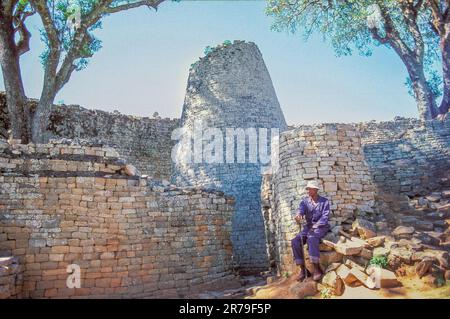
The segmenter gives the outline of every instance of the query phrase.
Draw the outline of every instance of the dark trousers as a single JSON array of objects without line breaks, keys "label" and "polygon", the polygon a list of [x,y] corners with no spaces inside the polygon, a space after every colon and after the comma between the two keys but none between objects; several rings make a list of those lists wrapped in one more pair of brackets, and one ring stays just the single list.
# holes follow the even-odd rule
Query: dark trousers
[{"label": "dark trousers", "polygon": [[298,265],[304,265],[305,261],[305,257],[303,255],[303,249],[302,244],[308,244],[308,252],[310,259],[312,263],[319,263],[320,254],[319,247],[320,241],[325,235],[329,229],[328,227],[320,227],[316,229],[306,228],[293,239],[292,238],[291,242],[295,263]]}]

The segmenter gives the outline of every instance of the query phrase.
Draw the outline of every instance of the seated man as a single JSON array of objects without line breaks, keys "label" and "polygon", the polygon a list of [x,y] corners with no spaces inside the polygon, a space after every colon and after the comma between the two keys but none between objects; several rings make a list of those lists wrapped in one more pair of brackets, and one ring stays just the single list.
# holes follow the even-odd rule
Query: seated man
[{"label": "seated man", "polygon": [[306,276],[307,271],[303,254],[303,244],[308,243],[308,251],[310,259],[314,266],[313,279],[317,281],[322,277],[322,272],[319,266],[319,245],[321,240],[329,230],[330,227],[328,223],[330,211],[329,199],[318,195],[318,183],[315,181],[309,181],[306,187],[309,196],[305,197],[301,202],[295,217],[296,222],[299,223],[303,221],[307,222],[304,225],[303,230],[291,241],[293,253],[296,264],[300,266],[300,274],[297,280],[302,281]]}]

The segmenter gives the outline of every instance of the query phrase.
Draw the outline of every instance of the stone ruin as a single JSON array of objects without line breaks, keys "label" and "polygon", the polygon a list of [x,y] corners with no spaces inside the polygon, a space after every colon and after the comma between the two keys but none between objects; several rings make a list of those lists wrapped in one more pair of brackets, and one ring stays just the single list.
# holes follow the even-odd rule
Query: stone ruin
[{"label": "stone ruin", "polygon": [[[8,144],[3,142],[0,146],[0,164],[3,172],[0,178],[1,218],[0,250],[14,255],[19,261],[15,270],[21,273],[20,279],[22,290],[15,293],[25,298],[92,296],[90,297],[182,297],[196,289],[205,289],[209,285],[223,284],[233,278],[232,267],[232,248],[230,236],[234,202],[233,198],[221,192],[192,187],[180,188],[159,183],[151,179],[133,174],[133,168],[123,162],[114,149],[100,145],[82,145],[60,142],[43,145]],[[75,263],[82,269],[81,288],[72,290],[66,286],[67,273],[65,268]],[[5,273],[11,277],[9,265],[5,265]]]},{"label": "stone ruin", "polygon": [[305,188],[307,181],[312,179],[321,181],[322,194],[331,200],[331,211],[330,224],[332,231],[327,237],[335,242],[340,230],[345,223],[352,224],[355,216],[355,212],[362,214],[374,214],[375,198],[374,186],[370,177],[369,168],[365,162],[360,140],[359,133],[354,126],[345,124],[323,124],[317,126],[298,128],[287,131],[281,135],[279,155],[280,168],[273,175],[265,175],[264,189],[261,193],[264,204],[266,218],[267,236],[270,246],[271,257],[276,265],[280,265],[284,270],[287,265],[292,265],[291,240],[299,230],[293,219],[293,214],[297,209],[301,200],[306,194]]},{"label": "stone ruin", "polygon": [[[45,145],[22,145],[19,141],[0,139],[0,298],[161,297],[181,297],[220,286],[233,285],[237,273],[254,273],[266,270],[279,275],[293,271],[290,240],[298,230],[291,217],[304,193],[304,186],[309,179],[319,179],[324,195],[332,199],[331,231],[322,245],[322,267],[333,267],[326,278],[326,284],[336,285],[339,275],[347,283],[367,280],[367,268],[360,269],[376,252],[386,254],[392,270],[402,264],[421,263],[420,274],[430,273],[429,260],[448,273],[449,228],[446,221],[450,213],[450,115],[431,121],[397,118],[393,121],[360,123],[287,126],[261,54],[255,44],[237,41],[217,47],[193,65],[190,71],[181,119],[142,118],[72,106],[54,106],[48,130],[56,139]],[[217,129],[279,128],[279,166],[254,163],[236,163],[191,163],[172,160],[172,150],[177,150],[174,129],[191,130],[197,121]],[[81,288],[71,289],[66,286],[67,267],[73,263],[81,267]],[[4,94],[0,94],[0,136],[5,138],[9,127]],[[34,109],[36,101],[30,99],[30,107]],[[185,155],[174,151],[175,159]],[[245,152],[248,157],[251,150],[246,146]]]},{"label": "stone ruin", "polygon": [[[270,137],[262,136],[259,129],[266,128],[269,135],[273,129],[284,131],[287,126],[268,72],[257,46],[252,43],[236,42],[232,45],[218,47],[197,63],[190,71],[180,126],[185,131],[194,133],[195,125],[202,125],[205,132],[208,127],[218,129],[221,140],[231,137],[231,143],[218,146],[223,148],[222,161],[218,163],[198,162],[192,160],[188,163],[182,162],[174,164],[173,181],[178,185],[194,185],[219,189],[236,198],[232,237],[235,261],[241,271],[266,270],[268,263],[264,230],[264,222],[260,208],[261,168],[259,159],[254,163],[250,163],[250,131],[244,130],[254,130],[255,141],[264,138],[270,142]],[[235,139],[240,133],[247,138],[242,154],[247,156],[244,163],[240,162]],[[180,150],[179,155],[184,151],[194,151],[194,143],[186,142],[188,150]],[[225,161],[226,152],[232,149],[231,160]],[[233,135],[226,135],[228,130],[233,130]]]}]

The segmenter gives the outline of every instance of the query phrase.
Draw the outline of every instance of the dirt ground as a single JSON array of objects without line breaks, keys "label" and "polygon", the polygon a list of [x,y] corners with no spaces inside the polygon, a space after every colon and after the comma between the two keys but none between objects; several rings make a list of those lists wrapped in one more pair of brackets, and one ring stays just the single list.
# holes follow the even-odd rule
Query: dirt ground
[{"label": "dirt ground", "polygon": [[[437,288],[429,286],[416,276],[399,277],[402,286],[394,288],[373,290],[368,289],[363,286],[355,287],[345,287],[344,295],[338,296],[331,296],[331,298],[336,299],[417,299],[450,299],[450,282],[448,281],[444,286]],[[295,275],[288,278],[284,278],[262,287],[256,291],[254,295],[246,297],[246,299],[297,299],[294,295],[290,294],[289,289],[291,285],[295,284]],[[321,296],[319,292],[316,296],[306,298],[320,299]]]}]

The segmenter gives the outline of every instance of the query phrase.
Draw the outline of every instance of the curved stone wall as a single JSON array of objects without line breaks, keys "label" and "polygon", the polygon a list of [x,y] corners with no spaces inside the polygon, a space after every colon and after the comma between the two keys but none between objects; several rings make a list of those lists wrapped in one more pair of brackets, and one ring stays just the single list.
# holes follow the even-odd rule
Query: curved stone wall
[{"label": "curved stone wall", "polygon": [[[177,161],[174,166],[173,182],[180,185],[200,185],[219,189],[236,198],[235,213],[232,224],[232,237],[235,261],[241,271],[254,271],[268,268],[267,250],[263,219],[260,208],[261,166],[265,164],[258,155],[257,161],[251,161],[251,151],[250,142],[253,135],[267,145],[270,141],[267,134],[277,133],[273,128],[282,131],[287,127],[268,72],[260,52],[255,44],[236,40],[233,44],[219,46],[195,63],[190,71],[181,121],[181,129],[194,134],[201,123],[202,127],[215,129],[215,135],[210,140],[205,139],[200,144],[204,147],[211,141],[216,141],[216,137],[224,142],[216,145],[216,150],[223,150],[223,155],[218,162],[207,162],[205,156],[195,157],[195,145],[188,138],[183,151],[179,149],[175,154]],[[233,145],[234,138],[227,134],[227,129],[242,129],[245,136],[245,161],[240,161],[237,154],[238,144],[236,139],[236,149],[225,142],[227,135]],[[191,162],[179,160],[190,151],[193,153]],[[237,152],[227,160],[226,153],[231,147]],[[270,129],[266,132],[258,130],[262,128]]]},{"label": "curved stone wall", "polygon": [[[230,236],[234,199],[221,192],[192,187],[182,188],[155,182],[150,179],[130,175],[132,169],[116,157],[117,152],[108,147],[64,144],[24,145],[10,145],[0,139],[0,256],[15,256],[23,269],[20,292],[10,290],[10,297],[35,298],[66,298],[87,297],[138,298],[185,297],[191,292],[205,290],[233,282],[232,247]],[[80,287],[67,287],[67,280],[70,274],[66,268],[72,264],[80,267]],[[10,280],[5,277],[0,276],[1,280]],[[0,289],[9,290],[0,284]]]},{"label": "curved stone wall", "polygon": [[300,231],[293,218],[302,198],[307,195],[305,188],[308,180],[318,180],[321,188],[320,194],[330,199],[332,213],[330,217],[330,225],[335,236],[344,224],[350,225],[356,215],[370,215],[374,212],[375,198],[375,190],[361,146],[360,133],[354,125],[338,124],[322,124],[311,126],[305,126],[282,133],[280,137],[279,158],[279,168],[271,175],[266,176],[262,191],[262,195],[264,202],[263,210],[267,216],[266,221],[266,230],[268,234],[271,256],[281,271],[291,270],[293,262],[291,247],[291,239]]}]

